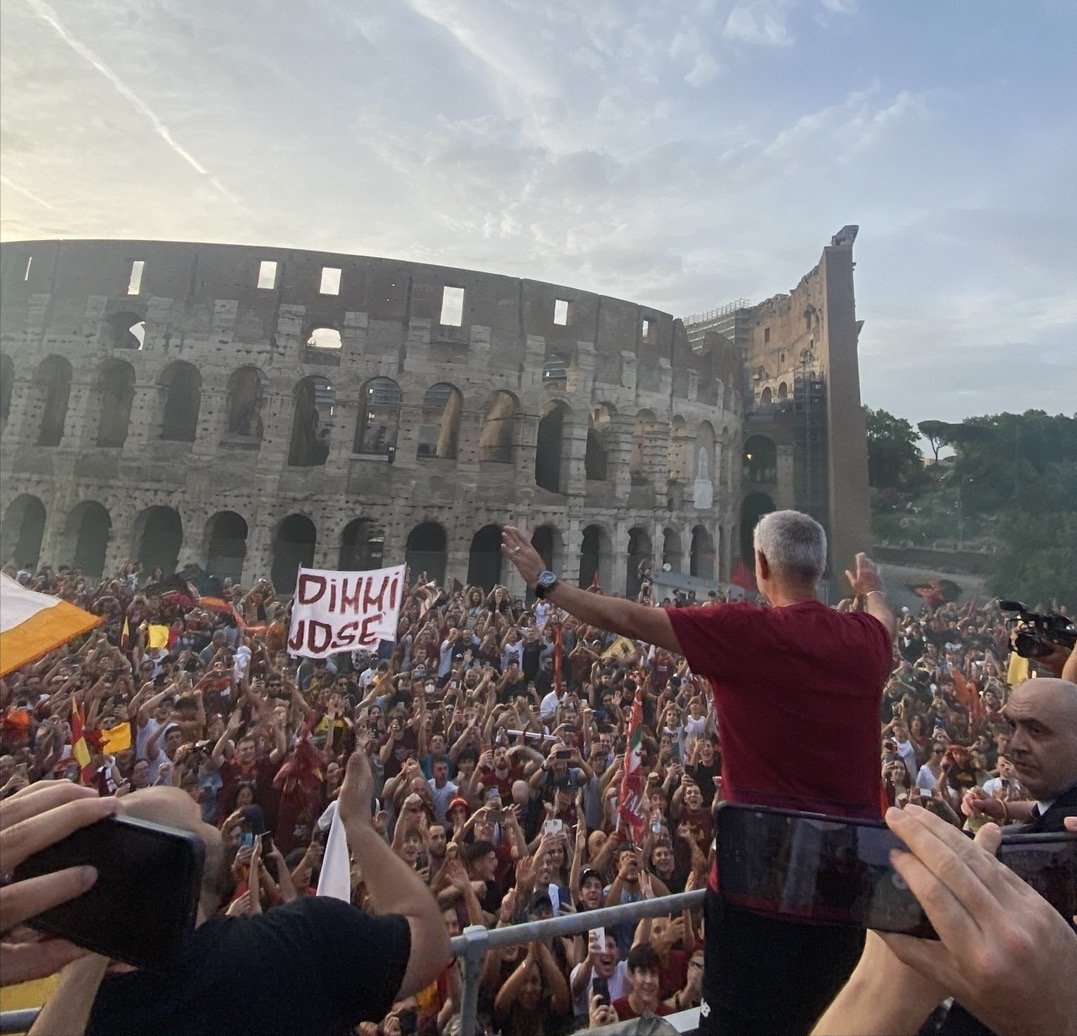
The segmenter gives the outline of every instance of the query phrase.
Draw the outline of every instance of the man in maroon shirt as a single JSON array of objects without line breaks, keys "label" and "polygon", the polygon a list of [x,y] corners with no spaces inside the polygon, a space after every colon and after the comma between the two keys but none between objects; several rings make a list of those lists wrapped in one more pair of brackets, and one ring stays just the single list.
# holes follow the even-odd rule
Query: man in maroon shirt
[{"label": "man in maroon shirt", "polygon": [[[770,608],[738,603],[664,610],[589,592],[561,581],[548,571],[525,535],[511,526],[504,529],[502,551],[537,593],[584,622],[685,655],[694,674],[709,678],[717,707],[723,755],[722,799],[858,817],[880,817],[878,734],[881,691],[891,667],[895,618],[886,600],[879,573],[865,555],[857,554],[855,571],[845,573],[864,610],[853,612],[834,611],[817,599],[816,586],[826,566],[826,533],[814,519],[793,510],[764,515],[754,533],[756,581]],[[706,910],[707,943],[701,1032],[712,1034],[806,1034],[855,966],[864,940],[860,930],[795,924],[729,907],[718,895],[717,875],[712,871]]]}]

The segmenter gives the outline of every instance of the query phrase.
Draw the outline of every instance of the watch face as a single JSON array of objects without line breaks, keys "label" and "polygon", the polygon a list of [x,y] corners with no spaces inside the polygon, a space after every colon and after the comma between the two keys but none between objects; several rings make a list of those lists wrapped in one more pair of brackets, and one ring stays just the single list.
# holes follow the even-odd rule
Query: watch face
[{"label": "watch face", "polygon": [[544,571],[538,576],[537,585],[547,589],[553,585],[557,579],[556,575],[550,571]]}]

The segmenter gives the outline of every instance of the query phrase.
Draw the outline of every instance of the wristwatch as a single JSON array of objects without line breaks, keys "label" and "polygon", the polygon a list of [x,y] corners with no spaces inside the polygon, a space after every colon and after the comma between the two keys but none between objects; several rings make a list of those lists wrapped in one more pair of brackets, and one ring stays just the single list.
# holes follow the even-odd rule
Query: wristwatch
[{"label": "wristwatch", "polygon": [[540,599],[544,598],[549,591],[555,586],[558,581],[557,576],[553,571],[545,570],[539,574],[536,581],[535,592],[536,597]]}]

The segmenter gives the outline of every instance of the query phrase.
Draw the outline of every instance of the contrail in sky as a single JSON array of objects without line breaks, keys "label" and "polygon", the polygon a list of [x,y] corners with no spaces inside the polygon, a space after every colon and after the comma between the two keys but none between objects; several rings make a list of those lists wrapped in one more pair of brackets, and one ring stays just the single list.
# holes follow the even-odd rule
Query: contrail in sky
[{"label": "contrail in sky", "polygon": [[74,37],[64,28],[51,8],[41,0],[26,0],[30,7],[55,30],[62,40],[94,68],[101,73],[132,106],[149,120],[156,132],[174,152],[211,183],[221,194],[234,203],[238,203],[238,199],[229,191],[199,162],[174,139],[167,127],[150,107],[107,66],[97,56],[91,49]]},{"label": "contrail in sky", "polygon": [[26,188],[12,181],[5,175],[0,174],[0,183],[18,192],[31,200],[53,212],[59,213],[61,211],[45,200]]}]

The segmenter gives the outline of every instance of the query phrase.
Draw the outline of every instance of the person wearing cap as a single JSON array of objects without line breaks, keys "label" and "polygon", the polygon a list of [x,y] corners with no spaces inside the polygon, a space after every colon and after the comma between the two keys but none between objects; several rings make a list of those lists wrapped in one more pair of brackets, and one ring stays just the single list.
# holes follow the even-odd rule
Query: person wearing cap
[{"label": "person wearing cap", "polygon": [[[741,603],[664,609],[577,588],[548,569],[524,532],[508,525],[502,532],[502,553],[538,595],[590,625],[685,656],[693,673],[710,681],[723,751],[722,798],[736,801],[875,819],[880,815],[879,703],[892,663],[896,623],[877,570],[864,553],[845,574],[862,607],[842,613],[825,605],[816,592],[827,566],[826,533],[811,516],[788,510],[763,515],[753,531],[756,582],[769,607]],[[717,872],[712,872],[706,904],[706,959],[701,1032],[706,1034],[803,1036],[854,968],[864,941],[863,932],[836,926],[805,926],[763,917],[721,899]]]}]

